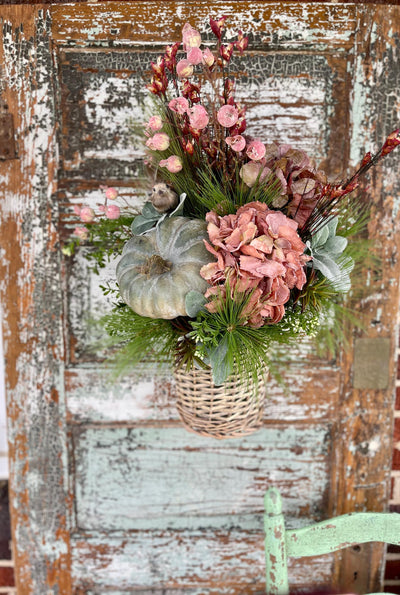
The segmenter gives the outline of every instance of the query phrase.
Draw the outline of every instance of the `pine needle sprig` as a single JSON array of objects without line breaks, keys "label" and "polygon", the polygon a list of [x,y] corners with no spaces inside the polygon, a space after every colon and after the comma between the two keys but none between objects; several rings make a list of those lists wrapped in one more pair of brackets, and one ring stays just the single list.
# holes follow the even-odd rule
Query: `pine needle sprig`
[{"label": "pine needle sprig", "polygon": [[169,320],[144,317],[137,314],[125,305],[114,309],[112,313],[102,318],[101,322],[109,336],[108,347],[117,347],[118,349],[110,360],[115,369],[115,375],[117,376],[144,361],[148,361],[155,365],[164,365],[170,362],[176,348],[178,339],[178,334],[171,324]]}]

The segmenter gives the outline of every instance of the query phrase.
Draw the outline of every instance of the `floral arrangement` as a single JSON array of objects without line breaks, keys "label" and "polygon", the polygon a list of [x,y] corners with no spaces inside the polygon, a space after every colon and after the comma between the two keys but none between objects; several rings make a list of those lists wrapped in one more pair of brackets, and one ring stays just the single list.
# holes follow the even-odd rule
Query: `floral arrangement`
[{"label": "floral arrangement", "polygon": [[248,40],[240,30],[235,41],[224,42],[225,16],[209,22],[216,41],[215,47],[204,47],[200,33],[187,23],[183,26],[183,42],[167,46],[164,54],[151,64],[152,76],[147,88],[154,99],[154,110],[144,129],[147,165],[155,183],[140,214],[116,205],[117,193],[114,188],[104,188],[106,202],[101,206],[100,222],[96,222],[94,211],[87,207],[76,210],[85,226],[75,230],[76,243],[85,239],[97,249],[90,254],[97,266],[103,266],[104,257],[122,253],[116,271],[120,298],[114,310],[105,320],[106,329],[115,340],[123,343],[123,361],[132,365],[145,358],[187,368],[211,368],[215,385],[223,384],[232,373],[244,380],[268,365],[272,346],[276,343],[286,344],[303,336],[313,336],[333,321],[325,316],[342,310],[341,301],[351,287],[350,275],[362,255],[362,244],[356,237],[368,220],[368,208],[361,199],[350,196],[359,185],[359,178],[400,143],[399,130],[393,131],[375,154],[367,153],[356,172],[345,182],[332,183],[304,151],[288,145],[251,137],[246,132],[246,107],[235,99],[235,81],[229,73],[232,56],[246,51]]}]

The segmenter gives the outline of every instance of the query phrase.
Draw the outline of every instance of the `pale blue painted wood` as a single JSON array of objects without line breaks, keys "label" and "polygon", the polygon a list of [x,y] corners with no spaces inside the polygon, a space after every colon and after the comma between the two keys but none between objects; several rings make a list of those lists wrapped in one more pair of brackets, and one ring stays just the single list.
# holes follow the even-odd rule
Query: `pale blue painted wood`
[{"label": "pale blue painted wood", "polygon": [[287,557],[306,557],[329,553],[347,547],[362,543],[373,542],[381,542],[400,545],[400,514],[394,513],[351,513],[334,518],[300,529],[286,531],[282,511],[282,500],[278,489],[272,486],[265,495],[264,502],[265,508],[264,525],[265,529],[266,593],[270,595],[289,595],[289,589],[287,563]]},{"label": "pale blue painted wood", "polygon": [[265,506],[264,526],[265,534],[265,552],[267,585],[274,585],[275,593],[288,593],[289,589],[287,565],[287,557],[285,539],[285,526],[284,517],[282,513],[282,505],[280,493],[276,488],[271,488],[267,493],[264,500]]},{"label": "pale blue painted wood", "polygon": [[244,439],[220,441],[190,434],[181,427],[157,428],[110,428],[102,426],[76,428],[74,437],[76,516],[77,527],[84,531],[220,528],[239,526],[244,530],[259,530],[263,515],[263,498],[267,486],[273,484],[287,491],[287,484],[298,486],[295,500],[291,498],[287,514],[297,517],[299,509],[308,505],[312,510],[321,507],[327,486],[327,445],[329,427],[316,424],[308,427],[289,426],[285,428],[267,427]]}]

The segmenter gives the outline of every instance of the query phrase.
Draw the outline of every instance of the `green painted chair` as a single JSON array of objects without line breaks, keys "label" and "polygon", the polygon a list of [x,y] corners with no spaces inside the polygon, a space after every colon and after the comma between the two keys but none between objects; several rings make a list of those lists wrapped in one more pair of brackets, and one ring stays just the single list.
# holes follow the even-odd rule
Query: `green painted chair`
[{"label": "green painted chair", "polygon": [[347,514],[296,530],[285,530],[284,518],[282,512],[282,503],[280,493],[276,488],[272,487],[266,492],[264,500],[265,506],[264,525],[265,531],[266,591],[267,595],[289,595],[289,588],[287,562],[287,557],[301,557],[314,556],[329,553],[346,547],[368,542],[377,541],[393,544],[400,545],[400,514],[394,513],[353,513]]}]

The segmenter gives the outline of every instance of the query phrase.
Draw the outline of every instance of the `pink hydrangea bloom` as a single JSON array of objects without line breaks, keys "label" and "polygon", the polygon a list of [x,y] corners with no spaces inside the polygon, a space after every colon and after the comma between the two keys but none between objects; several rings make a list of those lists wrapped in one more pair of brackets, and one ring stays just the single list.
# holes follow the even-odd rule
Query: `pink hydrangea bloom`
[{"label": "pink hydrangea bloom", "polygon": [[182,29],[183,49],[188,52],[190,48],[196,47],[198,48],[201,44],[201,36],[199,32],[195,29],[188,23],[185,24]]},{"label": "pink hydrangea bloom", "polygon": [[187,112],[189,108],[189,104],[187,99],[184,97],[180,96],[171,100],[168,105],[171,110],[178,114],[182,115]]},{"label": "pink hydrangea bloom", "polygon": [[95,217],[95,213],[93,209],[89,207],[85,206],[80,210],[80,211],[79,215],[82,222],[89,223],[93,221]]},{"label": "pink hydrangea bloom", "polygon": [[254,161],[258,161],[262,159],[265,155],[266,153],[266,149],[265,145],[261,142],[257,140],[253,140],[255,141],[250,142],[247,148],[246,153],[249,158]]},{"label": "pink hydrangea bloom", "polygon": [[105,191],[105,195],[106,199],[111,200],[115,200],[118,196],[118,191],[116,188],[112,187],[108,187]]},{"label": "pink hydrangea bloom", "polygon": [[214,64],[215,60],[215,58],[213,54],[209,48],[206,48],[203,52],[203,62],[206,66],[210,67]]},{"label": "pink hydrangea bloom", "polygon": [[238,109],[233,106],[229,105],[224,105],[218,110],[217,115],[218,122],[224,127],[229,128],[235,125],[238,119],[239,115]]},{"label": "pink hydrangea bloom", "polygon": [[172,173],[177,173],[182,170],[183,165],[181,160],[179,156],[175,155],[171,155],[168,159],[162,160],[158,163],[160,167],[165,167]]},{"label": "pink hydrangea bloom", "polygon": [[105,216],[109,219],[118,219],[120,215],[120,209],[117,205],[113,204],[106,207],[104,213],[105,211]]},{"label": "pink hydrangea bloom", "polygon": [[188,51],[187,56],[187,60],[193,65],[197,65],[203,62],[203,54],[199,47],[193,47]]},{"label": "pink hydrangea bloom", "polygon": [[152,150],[157,150],[162,151],[166,150],[169,146],[170,142],[169,136],[165,133],[156,133],[154,136],[149,138],[146,142],[146,146],[147,146]]},{"label": "pink hydrangea bloom", "polygon": [[231,148],[233,150],[237,152],[243,151],[246,145],[246,141],[244,137],[240,135],[234,135],[236,136],[226,138],[225,141]]},{"label": "pink hydrangea bloom", "polygon": [[[201,267],[200,275],[211,285],[205,297],[224,296],[222,290],[228,277],[232,289],[242,292],[253,291],[246,315],[249,324],[256,327],[269,323],[275,323],[281,320],[285,312],[284,304],[289,300],[291,288],[302,289],[306,281],[304,265],[311,258],[304,254],[305,246],[297,232],[298,224],[279,211],[270,210],[265,203],[253,202],[242,206],[235,215],[218,216],[213,210],[207,214],[209,242],[205,241],[206,247],[217,260]],[[211,312],[217,306],[213,300],[206,306]]]},{"label": "pink hydrangea bloom", "polygon": [[155,132],[161,129],[163,125],[163,123],[161,117],[157,115],[150,117],[149,121],[147,125],[151,130]]},{"label": "pink hydrangea bloom", "polygon": [[189,117],[190,125],[195,129],[199,130],[204,129],[207,125],[209,121],[209,117],[206,109],[202,106],[197,104],[190,108],[188,114],[189,112]]},{"label": "pink hydrangea bloom", "polygon": [[177,74],[179,78],[188,78],[193,75],[193,66],[189,61],[188,59],[182,59],[177,63],[176,70]]}]

